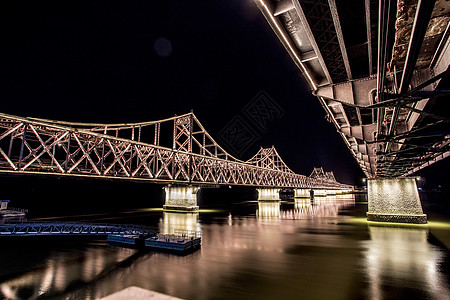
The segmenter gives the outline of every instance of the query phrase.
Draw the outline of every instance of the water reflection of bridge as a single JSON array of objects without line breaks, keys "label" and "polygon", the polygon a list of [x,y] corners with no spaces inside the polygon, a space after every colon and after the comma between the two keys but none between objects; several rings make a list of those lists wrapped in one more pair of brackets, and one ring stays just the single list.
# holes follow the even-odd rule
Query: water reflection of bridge
[{"label": "water reflection of bridge", "polygon": [[16,277],[3,281],[0,285],[0,296],[4,296],[7,299],[26,299],[22,296],[27,295],[27,299],[36,299],[45,295],[57,294],[66,292],[74,282],[85,288],[86,299],[97,299],[94,287],[91,283],[104,278],[109,272],[118,271],[122,265],[128,261],[133,261],[133,254],[134,250],[123,248],[114,249],[105,247],[92,247],[79,249],[79,245],[72,245],[67,241],[62,243],[66,245],[67,249],[63,250],[55,249],[54,252],[58,252],[58,255],[52,255],[46,259],[45,265],[36,267],[32,270]]},{"label": "water reflection of bridge", "polygon": [[[303,199],[295,203],[259,202],[258,209],[259,219],[241,215],[231,216],[231,222],[206,223],[202,225],[203,250],[188,257],[172,256],[162,253],[145,255],[137,259],[128,260],[135,250],[94,247],[73,251],[61,250],[59,254],[46,258],[45,266],[4,281],[0,285],[0,292],[12,300],[25,291],[36,297],[67,291],[74,282],[86,283],[83,293],[85,299],[96,299],[137,282],[144,288],[162,291],[168,294],[195,299],[195,293],[201,292],[210,297],[219,288],[228,283],[229,275],[247,274],[248,269],[263,265],[267,276],[285,276],[284,270],[298,266],[315,267],[318,272],[323,271],[327,273],[311,284],[315,287],[336,279],[340,283],[333,292],[337,295],[346,295],[349,286],[347,280],[353,280],[351,286],[362,282],[367,298],[382,299],[387,288],[398,282],[423,284],[430,298],[439,299],[448,289],[440,265],[445,257],[443,250],[427,241],[428,227],[406,228],[380,227],[369,226],[364,238],[347,224],[343,230],[342,225],[331,222],[294,221],[282,218],[285,212],[321,207],[345,207],[347,201],[343,199],[335,204],[323,197],[316,203]],[[198,213],[178,213],[164,212],[160,223],[161,231],[167,232],[178,226],[190,231],[200,227]],[[293,285],[307,279],[303,274],[294,279],[282,277]],[[334,218],[335,211],[331,209],[328,215],[313,215],[319,220]],[[336,255],[335,264],[321,264],[331,253]],[[342,258],[357,266],[357,274],[350,265],[342,270]],[[115,268],[119,263],[130,261],[129,267]],[[318,229],[322,230],[320,235],[308,233]],[[294,249],[302,249],[302,253],[294,253]],[[339,279],[335,278],[338,271]]]},{"label": "water reflection of bridge", "polygon": [[369,298],[374,299],[382,299],[387,297],[386,292],[383,286],[387,280],[391,280],[399,276],[403,281],[422,282],[426,284],[430,299],[445,299],[447,282],[439,274],[438,269],[444,257],[444,252],[436,246],[428,243],[428,228],[406,228],[373,226],[369,226],[370,236],[370,240],[363,242],[365,262],[369,279],[370,288]]},{"label": "water reflection of bridge", "polygon": [[339,210],[348,206],[355,204],[355,195],[351,194],[347,195],[337,195],[322,197],[317,197],[312,200],[303,198],[294,198],[294,208],[282,209],[282,204],[278,201],[259,201],[258,204],[257,216],[264,221],[282,219],[288,220],[301,219],[308,219],[328,217],[334,217],[338,216]]},{"label": "water reflection of bridge", "polygon": [[199,212],[185,213],[172,212],[164,211],[162,219],[160,220],[159,229],[160,233],[165,234],[174,234],[175,231],[179,230],[191,232],[200,232],[201,228],[199,222]]}]

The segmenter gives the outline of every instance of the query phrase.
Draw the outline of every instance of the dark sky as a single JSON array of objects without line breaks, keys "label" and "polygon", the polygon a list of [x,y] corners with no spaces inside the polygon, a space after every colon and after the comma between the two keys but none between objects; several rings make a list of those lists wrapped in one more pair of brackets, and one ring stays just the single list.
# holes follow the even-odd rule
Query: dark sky
[{"label": "dark sky", "polygon": [[[197,1],[4,1],[0,4],[2,48],[0,75],[1,112],[17,115],[85,122],[128,122],[154,120],[188,112],[192,109],[211,135],[221,142],[220,134],[235,118],[244,118],[254,138],[245,149],[235,154],[242,159],[249,159],[259,148],[274,145],[287,164],[297,173],[309,175],[314,166],[334,171],[337,179],[342,182],[360,184],[363,174],[331,123],[326,121],[324,111],[317,99],[313,97],[300,73],[252,0],[230,0],[224,1]],[[279,112],[263,126],[258,127],[245,117],[245,107],[254,103],[256,97],[262,90]]]}]

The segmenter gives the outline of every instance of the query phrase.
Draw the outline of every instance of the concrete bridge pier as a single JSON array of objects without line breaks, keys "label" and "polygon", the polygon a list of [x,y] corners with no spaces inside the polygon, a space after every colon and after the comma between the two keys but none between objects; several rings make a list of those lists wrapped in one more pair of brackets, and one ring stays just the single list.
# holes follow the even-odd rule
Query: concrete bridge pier
[{"label": "concrete bridge pier", "polygon": [[314,195],[313,193],[314,197],[323,197],[327,196],[327,190],[325,189],[313,189],[314,193]]},{"label": "concrete bridge pier", "polygon": [[334,189],[331,189],[327,190],[327,196],[335,196],[343,194],[343,191],[342,190]]},{"label": "concrete bridge pier", "polygon": [[389,222],[425,224],[427,223],[427,216],[423,213],[415,178],[385,178],[381,179],[367,179],[368,195],[368,208],[367,217],[368,221]]},{"label": "concrete bridge pier", "polygon": [[280,189],[278,188],[259,188],[257,189],[258,193],[258,201],[278,201],[280,200],[280,196],[279,193]]},{"label": "concrete bridge pier", "polygon": [[197,204],[197,193],[200,189],[199,187],[185,186],[168,186],[164,187],[165,193],[165,204],[162,209],[168,211],[193,212],[197,212],[199,210],[199,206]]},{"label": "concrete bridge pier", "polygon": [[297,188],[299,189],[294,189],[294,197],[297,198],[308,198],[308,200],[311,196],[311,190],[307,188]]}]

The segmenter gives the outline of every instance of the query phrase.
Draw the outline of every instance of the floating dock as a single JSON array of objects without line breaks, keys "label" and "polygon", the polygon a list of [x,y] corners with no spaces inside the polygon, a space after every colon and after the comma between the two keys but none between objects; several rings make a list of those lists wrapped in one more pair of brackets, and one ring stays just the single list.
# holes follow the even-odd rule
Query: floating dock
[{"label": "floating dock", "polygon": [[144,246],[144,242],[145,238],[140,235],[126,235],[114,234],[110,234],[108,235],[107,236],[107,241],[113,244],[119,245],[120,246],[124,246],[134,248],[139,248]]},{"label": "floating dock", "polygon": [[145,246],[150,248],[162,250],[166,250],[178,252],[182,253],[185,252],[194,251],[200,248],[201,244],[201,237],[183,237],[171,235],[166,235],[158,234],[157,236],[149,238],[145,240]]},{"label": "floating dock", "polygon": [[160,233],[150,237],[145,237],[141,235],[119,235],[109,234],[106,239],[111,243],[125,247],[140,248],[144,247],[152,249],[177,253],[186,253],[195,251],[201,247],[201,238],[200,233],[196,233],[185,231],[177,231],[173,234],[160,234]]}]

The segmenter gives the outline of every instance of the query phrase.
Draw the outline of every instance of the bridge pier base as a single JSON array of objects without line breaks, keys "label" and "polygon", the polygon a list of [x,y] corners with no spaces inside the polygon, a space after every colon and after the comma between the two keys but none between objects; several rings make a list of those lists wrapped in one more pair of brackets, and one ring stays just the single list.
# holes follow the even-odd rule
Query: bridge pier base
[{"label": "bridge pier base", "polygon": [[310,189],[300,188],[296,189],[294,189],[294,197],[297,198],[310,198],[311,196],[310,192],[311,193]]},{"label": "bridge pier base", "polygon": [[328,197],[329,196],[336,196],[342,194],[342,191],[340,190],[334,189],[330,189],[326,191]]},{"label": "bridge pier base", "polygon": [[427,222],[427,216],[423,212],[420,200],[415,178],[386,178],[382,179],[368,179],[368,206],[367,221],[388,222],[426,224]]},{"label": "bridge pier base", "polygon": [[327,196],[327,190],[325,189],[313,189],[314,193],[313,192],[314,197],[323,197]]},{"label": "bridge pier base", "polygon": [[196,212],[199,210],[199,206],[197,204],[197,193],[200,188],[198,187],[174,187],[164,187],[165,193],[165,205],[163,206],[163,210],[171,211],[190,212]]},{"label": "bridge pier base", "polygon": [[280,196],[279,193],[280,189],[278,188],[259,188],[257,189],[258,193],[258,201],[276,201],[280,200]]}]

